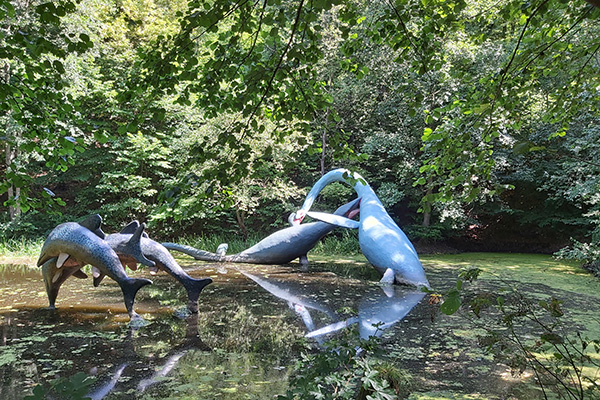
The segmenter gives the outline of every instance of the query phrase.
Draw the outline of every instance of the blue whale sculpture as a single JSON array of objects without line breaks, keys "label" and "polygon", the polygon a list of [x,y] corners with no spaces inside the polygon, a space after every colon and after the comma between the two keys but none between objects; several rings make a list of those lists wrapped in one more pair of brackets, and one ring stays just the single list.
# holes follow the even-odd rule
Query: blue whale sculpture
[{"label": "blue whale sculpture", "polygon": [[[268,236],[253,246],[237,254],[227,255],[216,254],[189,246],[173,243],[162,243],[167,249],[182,252],[202,261],[211,261],[235,263],[270,264],[287,264],[299,257],[303,265],[307,263],[306,255],[319,241],[325,235],[335,228],[335,226],[325,222],[315,222],[306,224],[291,226],[280,230]],[[357,213],[359,203],[358,199],[339,207],[335,212],[336,215],[350,217]]]},{"label": "blue whale sculpture", "polygon": [[[382,276],[382,283],[400,283],[422,287],[430,287],[425,272],[414,247],[408,238],[392,219],[373,190],[358,173],[352,174],[348,169],[336,169],[325,174],[317,181],[307,196],[302,207],[295,214],[292,222],[298,226],[307,215],[315,219],[348,228],[358,228],[360,248],[365,257]],[[360,200],[360,221],[356,221],[336,215],[322,213],[308,212],[320,191],[327,185],[333,182],[343,182],[348,183],[349,179]]]},{"label": "blue whale sculpture", "polygon": [[[118,283],[123,293],[125,306],[131,320],[141,320],[140,316],[134,311],[133,306],[136,294],[141,287],[153,283],[147,279],[128,277],[117,254],[103,238],[103,233],[100,229],[101,219],[99,215],[94,215],[79,223],[69,222],[58,225],[48,236],[43,245],[37,265],[42,267],[43,275],[49,302],[49,308],[55,308],[55,302],[60,286],[69,276],[74,275],[81,278],[87,277],[80,269],[88,263]],[[154,265],[154,262],[146,261],[150,265]],[[137,235],[141,235],[141,230]]]}]

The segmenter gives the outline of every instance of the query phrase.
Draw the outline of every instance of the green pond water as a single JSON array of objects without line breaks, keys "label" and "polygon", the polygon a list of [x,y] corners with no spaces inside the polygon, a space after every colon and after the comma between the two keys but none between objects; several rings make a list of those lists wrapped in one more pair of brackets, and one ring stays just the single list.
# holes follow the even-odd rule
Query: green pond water
[{"label": "green pond water", "polygon": [[[536,398],[538,394],[529,377],[514,377],[506,366],[495,361],[479,346],[475,332],[461,315],[446,316],[439,314],[427,295],[403,287],[383,288],[375,283],[377,276],[364,262],[353,260],[324,260],[312,265],[308,272],[302,272],[296,263],[286,266],[222,265],[180,260],[190,275],[197,278],[210,276],[215,281],[201,293],[199,314],[190,316],[185,315],[185,292],[174,279],[164,273],[151,277],[155,284],[140,289],[134,308],[149,324],[135,329],[130,327],[119,287],[107,278],[95,289],[91,279],[69,279],[62,285],[57,301],[57,310],[47,310],[47,299],[40,271],[28,266],[8,265],[0,268],[0,399],[23,399],[39,383],[46,388],[53,379],[71,377],[80,371],[96,379],[88,395],[93,399],[272,399],[286,391],[289,377],[306,341],[317,351],[322,343],[345,327],[356,327],[356,335],[381,335],[386,359],[407,373],[410,383],[410,399],[503,399]],[[455,257],[445,262],[424,258],[424,264],[431,282],[436,288],[454,282],[458,267],[473,260]],[[575,306],[580,314],[598,312],[598,298],[578,294]],[[536,281],[536,294],[551,291],[574,297],[573,287],[553,288]],[[149,276],[145,270],[137,270],[131,276]]]}]

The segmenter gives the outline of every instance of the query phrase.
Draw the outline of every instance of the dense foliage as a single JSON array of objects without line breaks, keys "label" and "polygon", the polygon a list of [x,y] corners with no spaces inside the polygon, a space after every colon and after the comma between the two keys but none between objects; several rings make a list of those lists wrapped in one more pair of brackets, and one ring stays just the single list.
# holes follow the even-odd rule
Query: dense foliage
[{"label": "dense foliage", "polygon": [[[532,2],[505,0],[492,4],[459,0],[397,1],[242,0],[168,1],[157,0],[28,2],[1,0],[0,5],[1,120],[4,161],[0,186],[3,236],[40,235],[60,221],[100,212],[109,228],[115,229],[132,218],[149,221],[155,235],[265,232],[284,225],[287,214],[299,206],[306,189],[326,170],[340,166],[358,169],[379,194],[387,208],[412,237],[435,241],[456,235],[500,249],[551,251],[572,243],[562,254],[584,258],[597,253],[599,194],[597,152],[600,99],[600,10],[583,1],[540,0]],[[323,194],[321,207],[331,209],[352,195],[352,190],[338,184]]]}]

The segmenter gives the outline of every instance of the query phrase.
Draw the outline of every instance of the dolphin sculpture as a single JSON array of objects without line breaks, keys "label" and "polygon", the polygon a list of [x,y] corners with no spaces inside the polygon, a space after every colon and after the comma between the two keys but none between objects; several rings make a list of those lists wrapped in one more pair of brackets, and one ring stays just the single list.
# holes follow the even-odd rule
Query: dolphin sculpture
[{"label": "dolphin sculpture", "polygon": [[[136,294],[141,287],[153,283],[149,279],[131,278],[127,276],[117,254],[103,238],[104,235],[100,228],[102,218],[98,215],[93,215],[79,223],[69,222],[58,225],[49,235],[43,245],[37,265],[42,267],[43,275],[49,301],[49,308],[54,309],[56,299],[60,286],[69,276],[74,275],[81,278],[87,277],[80,269],[85,265],[90,264],[103,274],[109,276],[118,283],[123,293],[126,308],[131,320],[142,319],[134,310],[133,306]],[[144,227],[141,227],[138,234],[133,236],[139,237]],[[148,260],[148,265],[155,265]]]},{"label": "dolphin sculpture", "polygon": [[[390,216],[373,190],[358,173],[352,174],[348,169],[336,169],[325,174],[315,184],[307,196],[302,207],[295,214],[292,219],[292,224],[299,225],[307,214],[315,219],[348,228],[358,228],[360,249],[367,259],[382,276],[382,283],[400,283],[412,285],[419,287],[430,287],[423,268],[416,251],[411,242]],[[351,184],[359,197],[360,201],[360,218],[358,222],[341,216],[322,213],[308,212],[320,191],[328,184],[336,181],[349,183],[348,178],[354,179]]]},{"label": "dolphin sculpture", "polygon": [[[279,230],[268,236],[253,246],[237,254],[229,255],[221,255],[202,250],[189,246],[173,243],[162,243],[167,249],[182,252],[193,257],[197,260],[236,263],[269,264],[286,264],[292,262],[295,258],[300,258],[301,264],[307,264],[306,254],[318,243],[321,238],[336,227],[332,224],[321,222],[316,222],[292,226]],[[333,214],[350,218],[358,213],[359,201],[357,199],[338,208]]]},{"label": "dolphin sculpture", "polygon": [[[150,270],[151,274],[155,274],[158,269],[164,270],[172,276],[183,285],[187,292],[188,298],[188,309],[193,313],[198,313],[198,300],[200,293],[208,284],[212,283],[212,278],[198,279],[194,279],[187,274],[176,261],[166,248],[157,242],[151,239],[144,233],[139,241],[141,246],[132,246],[132,238],[140,229],[140,225],[138,221],[133,221],[119,233],[111,234],[107,235],[105,240],[109,245],[119,256],[123,264],[135,269],[139,260],[149,259],[154,265],[150,266]],[[98,284],[103,276],[97,276]]]}]

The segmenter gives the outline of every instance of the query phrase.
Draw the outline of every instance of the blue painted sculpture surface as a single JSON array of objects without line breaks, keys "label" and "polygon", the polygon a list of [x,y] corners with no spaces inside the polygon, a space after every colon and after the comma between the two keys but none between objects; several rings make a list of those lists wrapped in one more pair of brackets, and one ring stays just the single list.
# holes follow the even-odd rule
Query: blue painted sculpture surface
[{"label": "blue painted sculpture surface", "polygon": [[[297,258],[301,258],[301,263],[307,263],[305,256],[319,241],[324,236],[336,227],[332,224],[321,222],[316,222],[291,226],[278,231],[268,236],[255,245],[237,254],[229,255],[220,255],[191,247],[174,243],[162,243],[167,249],[182,252],[202,261],[211,261],[237,263],[270,264],[286,264]],[[342,206],[336,210],[335,214],[341,216],[351,216],[358,210],[358,199]]]},{"label": "blue painted sculpture surface", "polygon": [[[329,172],[319,179],[308,194],[302,207],[295,214],[293,223],[299,225],[307,214],[314,218],[340,226],[359,229],[359,242],[361,250],[367,259],[383,277],[381,282],[388,283],[403,283],[419,287],[423,286],[430,287],[425,273],[414,246],[389,215],[372,189],[360,175],[344,169],[338,169]],[[347,177],[352,177],[356,180],[353,186],[360,199],[360,222],[354,221],[350,219],[329,214],[308,212],[320,191],[327,185],[335,181],[346,182]]]},{"label": "blue painted sculpture surface", "polygon": [[194,313],[198,312],[198,300],[200,293],[208,284],[212,283],[212,278],[198,279],[190,277],[181,267],[165,247],[150,238],[145,234],[140,238],[139,242],[142,246],[139,250],[134,246],[131,245],[131,240],[144,224],[140,225],[138,221],[134,221],[128,225],[119,233],[111,234],[107,235],[105,240],[110,246],[120,257],[123,264],[135,269],[139,261],[147,258],[156,265],[150,267],[150,271],[153,275],[159,269],[168,273],[181,283],[186,290],[188,297],[188,309]]},{"label": "blue painted sculpture surface", "polygon": [[[58,225],[48,236],[43,246],[37,264],[42,267],[50,308],[55,308],[55,302],[60,286],[69,276],[74,275],[81,278],[87,277],[80,269],[85,265],[89,264],[97,268],[101,273],[110,277],[118,283],[123,293],[125,305],[131,320],[142,318],[132,309],[137,291],[142,287],[152,283],[149,279],[129,278],[125,272],[117,254],[103,238],[104,234],[100,229],[101,219],[99,215],[94,215],[79,223],[69,222]],[[155,265],[148,260],[148,265]]]}]

